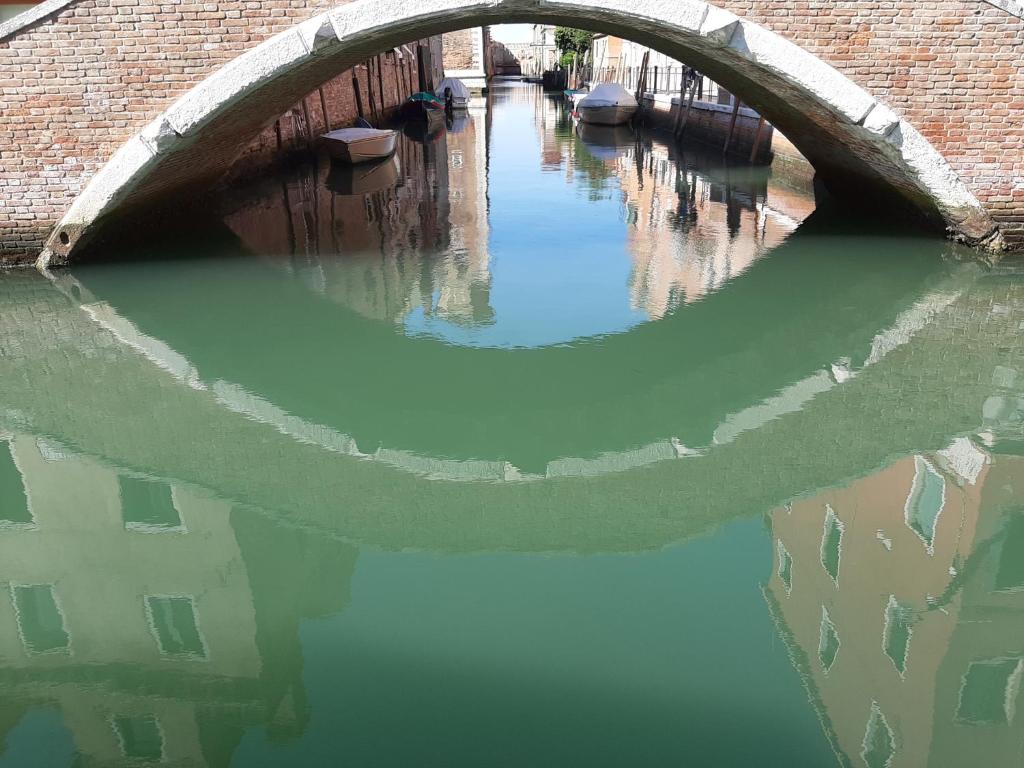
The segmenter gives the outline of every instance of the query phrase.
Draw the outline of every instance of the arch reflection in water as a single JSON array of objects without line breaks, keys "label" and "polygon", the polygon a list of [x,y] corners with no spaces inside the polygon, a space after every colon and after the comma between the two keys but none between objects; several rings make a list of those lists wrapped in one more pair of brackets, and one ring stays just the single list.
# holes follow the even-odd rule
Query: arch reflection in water
[{"label": "arch reflection in water", "polygon": [[[933,754],[998,765],[1022,743],[1016,709],[1021,666],[1019,520],[1024,403],[1021,349],[998,343],[1024,316],[1020,282],[952,268],[942,303],[911,302],[889,329],[865,336],[852,375],[768,419],[736,418],[731,436],[692,458],[662,461],[631,472],[500,484],[438,482],[349,454],[227,408],[192,357],[188,326],[216,329],[204,316],[158,303],[126,304],[116,282],[90,270],[82,278],[117,296],[126,316],[175,343],[118,331],[80,283],[81,306],[52,283],[25,274],[5,278],[0,375],[0,493],[7,518],[0,528],[0,666],[7,757],[16,761],[18,744],[40,738],[99,763],[160,757],[173,764],[330,764],[343,757],[362,763],[408,764],[438,753],[466,765],[497,749],[518,764],[565,752],[592,762],[626,763],[643,746],[653,765],[673,760],[738,766],[801,755],[820,765],[832,758],[919,766]],[[829,507],[844,526],[834,579],[820,560],[823,525]],[[921,470],[942,477],[942,492],[919,494]],[[182,268],[198,297],[211,285]],[[726,299],[753,270],[705,304]],[[765,642],[777,630],[787,643]]]}]

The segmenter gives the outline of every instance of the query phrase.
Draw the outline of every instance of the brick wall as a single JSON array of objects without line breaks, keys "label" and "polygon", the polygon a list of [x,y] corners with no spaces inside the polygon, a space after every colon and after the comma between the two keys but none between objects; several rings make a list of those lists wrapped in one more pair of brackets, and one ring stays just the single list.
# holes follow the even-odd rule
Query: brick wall
[{"label": "brick wall", "polygon": [[410,94],[419,90],[419,73],[414,44],[401,51],[395,50],[377,56],[329,81],[300,101],[266,128],[242,152],[232,168],[229,180],[248,176],[293,153],[311,149],[320,135],[334,128],[350,125],[360,115],[376,125],[387,123]]},{"label": "brick wall", "polygon": [[792,40],[832,65],[910,122],[941,152],[973,193],[1003,227],[1005,237],[1018,247],[1024,247],[1024,20],[980,0],[732,0],[724,6]]},{"label": "brick wall", "polygon": [[443,46],[443,56],[445,69],[449,71],[466,70],[472,70],[480,66],[476,60],[473,38],[474,30],[466,29],[450,33],[446,33],[442,36]]},{"label": "brick wall", "polygon": [[[78,0],[0,43],[0,261],[35,256],[48,232],[91,177],[119,146],[187,90],[245,50],[340,0]],[[730,0],[720,5],[782,34],[834,66],[903,115],[929,139],[1005,229],[1008,241],[1024,248],[1024,20],[980,0]]]}]

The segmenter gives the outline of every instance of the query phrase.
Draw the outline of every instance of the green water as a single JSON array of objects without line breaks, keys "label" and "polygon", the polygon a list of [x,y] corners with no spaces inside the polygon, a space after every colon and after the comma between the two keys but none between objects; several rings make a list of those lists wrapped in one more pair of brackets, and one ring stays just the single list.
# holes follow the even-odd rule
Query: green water
[{"label": "green water", "polygon": [[46,278],[21,271],[0,276],[0,766],[170,765],[183,766],[779,765],[944,766],[1017,764],[1024,745],[1024,714],[1018,713],[1024,639],[1024,277],[1010,268],[987,268],[946,242],[877,229],[813,207],[800,182],[631,131],[576,131],[559,103],[525,86],[504,86],[434,141],[402,140],[396,164],[350,172],[321,160],[240,187],[175,236]]}]

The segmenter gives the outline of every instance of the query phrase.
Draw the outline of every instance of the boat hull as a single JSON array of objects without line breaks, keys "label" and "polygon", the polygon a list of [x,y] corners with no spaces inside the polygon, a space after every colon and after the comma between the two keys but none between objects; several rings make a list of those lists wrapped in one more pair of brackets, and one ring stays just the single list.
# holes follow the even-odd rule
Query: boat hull
[{"label": "boat hull", "polygon": [[638,107],[634,105],[588,106],[583,103],[577,103],[577,109],[581,122],[598,125],[621,125],[627,123],[636,114]]},{"label": "boat hull", "polygon": [[333,138],[329,134],[323,137],[324,143],[330,156],[340,161],[352,164],[359,164],[383,159],[392,155],[395,151],[398,133],[394,131],[390,131],[385,134],[351,141]]}]

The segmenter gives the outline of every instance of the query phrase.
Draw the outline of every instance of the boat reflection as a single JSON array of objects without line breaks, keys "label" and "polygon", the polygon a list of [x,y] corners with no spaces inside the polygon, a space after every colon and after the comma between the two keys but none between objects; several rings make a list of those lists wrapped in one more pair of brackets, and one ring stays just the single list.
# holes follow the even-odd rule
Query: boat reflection
[{"label": "boat reflection", "polygon": [[351,164],[333,163],[325,182],[326,187],[335,194],[344,196],[365,195],[383,191],[396,185],[401,173],[399,158],[393,155],[387,159],[373,163],[355,165]]}]

